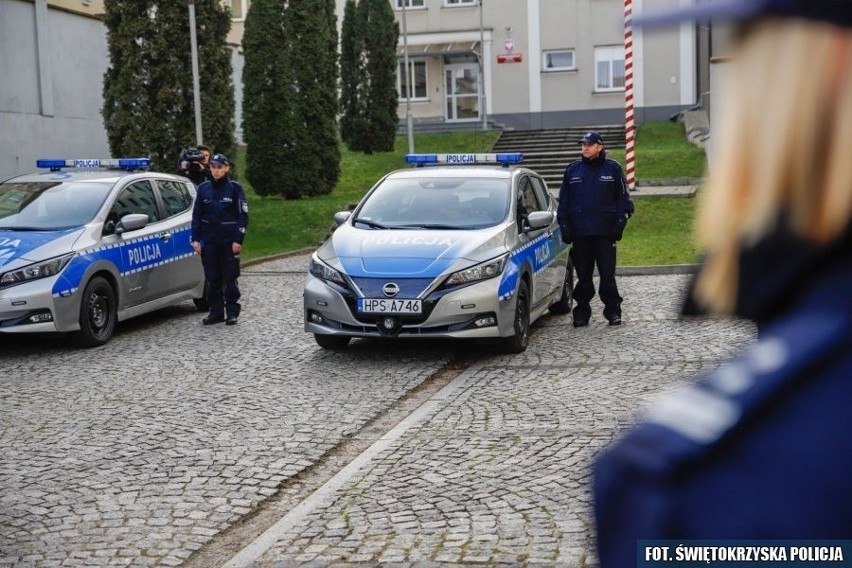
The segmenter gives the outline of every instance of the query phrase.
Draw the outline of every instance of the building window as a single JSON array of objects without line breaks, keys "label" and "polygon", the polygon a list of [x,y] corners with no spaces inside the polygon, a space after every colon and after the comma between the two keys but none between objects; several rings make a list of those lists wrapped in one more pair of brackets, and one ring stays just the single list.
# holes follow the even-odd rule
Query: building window
[{"label": "building window", "polygon": [[623,90],[625,83],[624,48],[621,44],[616,46],[606,46],[596,47],[594,51],[595,55],[595,64],[596,86],[595,91],[599,92]]},{"label": "building window", "polygon": [[250,0],[226,0],[226,5],[231,9],[231,15],[232,19],[237,20],[245,20]]},{"label": "building window", "polygon": [[394,0],[396,9],[401,10],[403,6],[403,1],[405,1],[405,9],[416,8],[425,8],[425,0]]},{"label": "building window", "polygon": [[573,48],[568,50],[563,50],[543,51],[543,71],[555,71],[576,70],[574,52]]},{"label": "building window", "polygon": [[444,6],[466,6],[477,5],[479,0],[444,0]]},{"label": "building window", "polygon": [[[427,100],[426,63],[424,60],[409,60],[410,75],[412,87],[411,92],[411,100]],[[399,97],[403,101],[406,97],[406,85],[405,66],[404,61],[400,61],[398,67],[398,73],[397,82]]]}]

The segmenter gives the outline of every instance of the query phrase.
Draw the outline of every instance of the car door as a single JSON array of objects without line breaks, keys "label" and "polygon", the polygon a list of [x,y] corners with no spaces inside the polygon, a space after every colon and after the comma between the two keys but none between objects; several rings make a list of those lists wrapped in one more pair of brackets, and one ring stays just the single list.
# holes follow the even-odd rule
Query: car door
[{"label": "car door", "polygon": [[546,282],[546,286],[549,292],[561,293],[564,280],[564,270],[565,262],[556,262],[556,257],[561,256],[566,259],[568,254],[567,247],[562,241],[557,229],[558,225],[555,214],[555,201],[548,190],[545,182],[539,176],[529,176],[538,201],[542,206],[542,210],[552,211],[554,215],[553,221],[548,231],[550,244],[548,250],[548,265],[543,270],[543,278]]},{"label": "car door", "polygon": [[553,286],[551,281],[553,276],[548,270],[551,259],[554,252],[551,241],[553,232],[552,225],[544,229],[531,230],[527,221],[528,215],[536,211],[546,211],[547,207],[542,202],[533,183],[533,177],[525,173],[519,178],[516,196],[516,220],[518,227],[519,241],[518,245],[524,252],[525,260],[529,261],[534,270],[533,279],[532,302],[534,306],[543,301],[552,290]]},{"label": "car door", "polygon": [[190,243],[191,237],[191,221],[194,192],[190,189],[191,183],[168,179],[158,179],[154,181],[158,190],[165,217],[164,222],[171,234],[174,251],[174,256],[170,273],[171,278],[169,292],[175,293],[191,290],[204,280],[203,269],[199,255],[195,255]]},{"label": "car door", "polygon": [[[173,236],[166,221],[162,221],[154,186],[150,179],[139,179],[124,186],[117,194],[108,214],[104,227],[104,242],[120,249],[120,267],[121,307],[125,308],[139,305],[166,295],[169,289],[171,265],[174,254]],[[146,214],[150,220],[142,229],[115,234],[115,227],[126,214]]]}]

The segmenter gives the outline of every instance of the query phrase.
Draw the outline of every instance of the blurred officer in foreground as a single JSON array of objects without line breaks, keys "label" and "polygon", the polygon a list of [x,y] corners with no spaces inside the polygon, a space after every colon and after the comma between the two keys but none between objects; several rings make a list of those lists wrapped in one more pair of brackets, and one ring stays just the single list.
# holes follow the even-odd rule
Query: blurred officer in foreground
[{"label": "blurred officer in foreground", "polygon": [[197,187],[205,181],[213,179],[209,165],[210,151],[209,147],[204,145],[200,145],[196,147],[190,147],[183,150],[179,159],[178,168],[179,174],[190,179]]},{"label": "blurred officer in foreground", "polygon": [[852,260],[850,253],[850,221],[852,210],[852,42],[852,4],[847,0],[738,0],[734,2],[704,2],[691,10],[710,10],[701,17],[744,19],[731,62],[726,64],[721,138],[713,141],[717,152],[697,221],[697,234],[708,258],[694,282],[690,304],[712,313],[737,315],[755,320],[760,327],[760,340],[744,354],[653,408],[648,418],[598,459],[593,482],[600,562],[604,568],[631,566],[637,562],[637,539],[848,539],[852,534],[852,380]]},{"label": "blurred officer in foreground", "polygon": [[621,240],[628,218],[633,214],[634,206],[629,197],[627,186],[621,166],[615,161],[607,158],[602,137],[596,132],[587,132],[581,141],[582,158],[569,164],[565,171],[560,189],[557,213],[563,241],[567,244],[573,242],[571,256],[578,278],[574,291],[573,326],[578,327],[587,326],[591,316],[590,302],[594,296],[593,273],[596,264],[600,276],[599,295],[604,305],[603,315],[611,325],[621,325],[621,300],[615,279],[616,263],[616,241]]},{"label": "blurred officer in foreground", "polygon": [[232,180],[228,174],[230,170],[229,159],[223,154],[216,154],[209,160],[213,179],[200,184],[193,209],[191,240],[194,251],[201,255],[208,286],[209,315],[201,321],[205,326],[225,321],[227,326],[236,324],[241,308],[239,301],[241,295],[237,282],[240,272],[240,253],[248,223],[248,206],[244,190],[240,184]]}]

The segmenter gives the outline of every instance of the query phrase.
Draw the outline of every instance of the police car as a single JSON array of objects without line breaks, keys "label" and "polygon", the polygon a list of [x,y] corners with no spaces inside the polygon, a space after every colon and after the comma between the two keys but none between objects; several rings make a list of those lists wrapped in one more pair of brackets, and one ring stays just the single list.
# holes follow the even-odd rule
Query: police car
[{"label": "police car", "polygon": [[194,255],[190,244],[190,221],[195,188],[187,178],[146,171],[150,164],[148,158],[96,160],[38,160],[37,167],[48,169],[40,173],[18,176],[0,183],[0,333],[75,332],[81,345],[94,346],[106,343],[113,335],[117,322],[181,301],[193,299],[200,310],[206,308],[204,297],[205,278],[199,256]]},{"label": "police car", "polygon": [[567,245],[562,242],[555,212],[556,205],[539,174],[517,165],[524,158],[518,153],[497,154],[408,154],[405,162],[418,166],[393,172],[381,179],[352,211],[335,214],[336,228],[331,237],[313,254],[304,293],[305,328],[322,348],[341,349],[354,337],[369,338],[496,338],[508,352],[522,352],[529,343],[530,325],[547,311],[561,315],[571,311],[573,280]]}]

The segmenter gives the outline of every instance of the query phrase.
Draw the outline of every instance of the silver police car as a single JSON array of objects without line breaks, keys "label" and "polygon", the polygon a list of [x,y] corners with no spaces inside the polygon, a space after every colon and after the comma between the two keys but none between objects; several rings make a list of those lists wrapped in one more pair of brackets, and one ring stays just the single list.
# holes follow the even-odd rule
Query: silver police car
[{"label": "silver police car", "polygon": [[82,346],[104,345],[113,335],[117,322],[178,302],[193,299],[200,310],[206,308],[204,296],[205,281],[201,262],[190,246],[190,226],[195,187],[187,178],[145,171],[150,164],[147,158],[96,160],[39,160],[37,166],[49,171],[15,177],[0,183],[0,333],[74,332]]},{"label": "silver police car", "polygon": [[304,293],[305,328],[322,348],[343,349],[353,337],[372,338],[496,338],[508,352],[522,352],[528,345],[531,324],[548,310],[559,315],[571,311],[573,280],[567,245],[562,242],[555,212],[556,205],[540,175],[519,165],[521,153],[501,154],[409,154],[405,161],[418,167],[395,171],[382,178],[352,211],[335,214],[336,228],[331,237],[313,254]]}]

